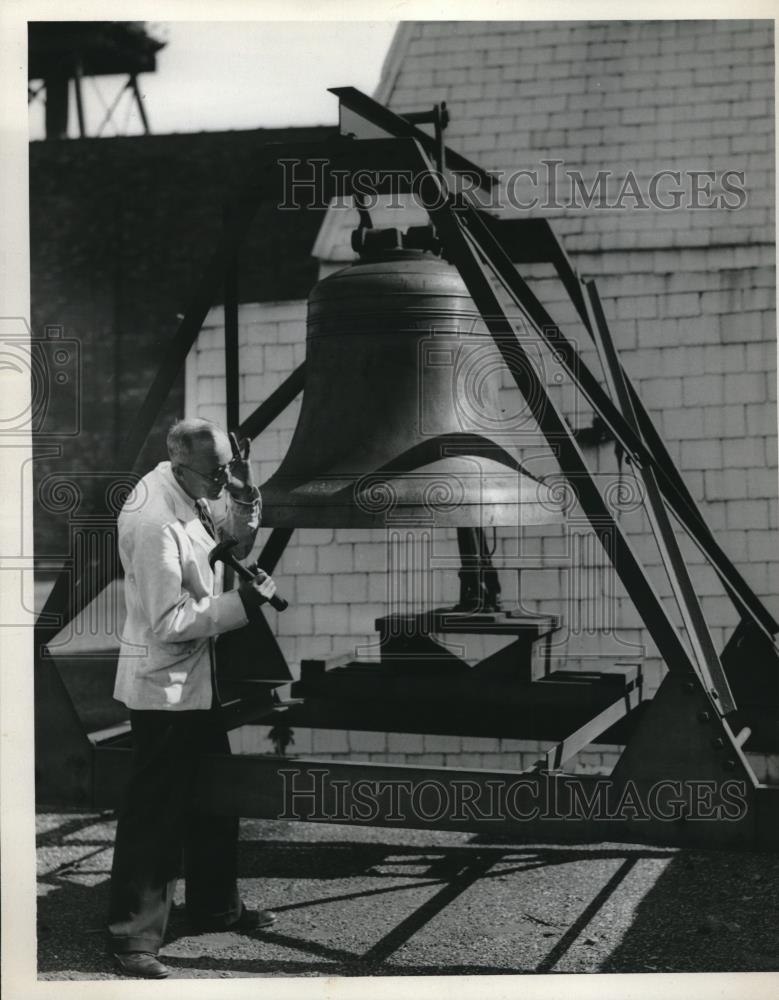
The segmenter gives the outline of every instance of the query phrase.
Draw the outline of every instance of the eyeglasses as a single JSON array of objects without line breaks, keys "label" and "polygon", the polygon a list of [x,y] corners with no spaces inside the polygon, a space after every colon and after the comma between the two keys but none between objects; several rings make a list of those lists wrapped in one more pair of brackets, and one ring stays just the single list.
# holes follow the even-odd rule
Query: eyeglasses
[{"label": "eyeglasses", "polygon": [[224,482],[227,478],[228,474],[228,470],[232,464],[232,462],[218,467],[210,473],[203,473],[198,470],[179,462],[180,467],[191,471],[205,480],[212,483],[217,484]]}]

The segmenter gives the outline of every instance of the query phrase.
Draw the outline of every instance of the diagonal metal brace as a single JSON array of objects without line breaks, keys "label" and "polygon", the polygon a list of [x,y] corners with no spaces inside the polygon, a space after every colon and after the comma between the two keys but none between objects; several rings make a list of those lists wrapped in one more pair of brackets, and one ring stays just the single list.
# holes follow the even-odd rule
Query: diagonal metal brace
[{"label": "diagonal metal brace", "polygon": [[[679,609],[697,666],[699,677],[713,697],[718,698],[722,711],[726,715],[735,710],[736,705],[697,596],[685,561],[678,544],[658,483],[653,466],[636,469],[645,489],[645,507],[661,557]],[[629,425],[640,435],[637,419],[625,378],[594,282],[585,285],[592,310],[593,334],[601,344],[607,382]]]},{"label": "diagonal metal brace", "polygon": [[694,501],[683,486],[670,458],[661,443],[649,417],[628,380],[628,389],[641,431],[652,444],[654,450],[650,449],[634,428],[628,423],[581,359],[575,347],[561,331],[518,273],[500,244],[473,207],[466,192],[459,199],[461,221],[467,226],[467,232],[478,252],[488,263],[534,330],[558,356],[571,376],[637,467],[652,467],[664,498],[681,524],[715,568],[741,613],[751,619],[770,638],[779,631],[779,625],[748,586],[706,527]]},{"label": "diagonal metal brace", "polygon": [[[632,599],[669,670],[688,676],[695,673],[694,665],[675,627],[622,529],[613,516],[592,477],[582,454],[569,428],[550,398],[493,289],[490,277],[454,209],[451,199],[445,196],[425,151],[419,146],[420,167],[428,172],[439,188],[436,201],[428,206],[428,211],[450,258],[456,265],[519,390],[525,399],[538,425],[551,447],[556,450],[560,466],[590,523]],[[718,714],[722,709],[712,700],[712,706]]]}]

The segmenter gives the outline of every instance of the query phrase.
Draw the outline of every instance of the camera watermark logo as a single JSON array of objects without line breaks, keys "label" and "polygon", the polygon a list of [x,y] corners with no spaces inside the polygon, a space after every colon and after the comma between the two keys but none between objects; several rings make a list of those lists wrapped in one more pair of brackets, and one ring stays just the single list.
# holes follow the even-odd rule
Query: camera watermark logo
[{"label": "camera watermark logo", "polygon": [[[421,435],[430,436],[440,433],[441,412],[451,417],[455,428],[461,432],[482,434],[493,440],[540,437],[534,412],[540,401],[537,397],[527,399],[512,385],[506,386],[508,370],[505,358],[488,335],[435,333],[419,341],[419,403],[418,424]],[[541,383],[546,380],[546,368],[540,343],[529,339],[526,343],[507,346],[513,364],[522,369],[532,366]]]},{"label": "camera watermark logo", "polygon": [[80,595],[92,595],[78,614],[63,624],[62,631],[47,644],[55,654],[90,640],[89,646],[104,649],[120,643],[125,608],[122,588],[116,582],[121,576],[121,565],[116,544],[116,517],[122,511],[139,510],[147,500],[147,491],[135,473],[89,472],[48,473],[37,485],[35,497],[38,509],[46,516],[65,519],[67,527],[67,550],[60,563],[60,571],[65,581],[66,599],[46,614],[46,622],[57,625],[64,609],[79,601]]},{"label": "camera watermark logo", "polygon": [[33,337],[26,321],[19,317],[0,317],[0,435],[5,436],[32,433],[38,438],[74,437],[81,431],[80,397],[82,370],[81,346],[78,340],[64,336],[62,326],[46,326],[44,337]]}]

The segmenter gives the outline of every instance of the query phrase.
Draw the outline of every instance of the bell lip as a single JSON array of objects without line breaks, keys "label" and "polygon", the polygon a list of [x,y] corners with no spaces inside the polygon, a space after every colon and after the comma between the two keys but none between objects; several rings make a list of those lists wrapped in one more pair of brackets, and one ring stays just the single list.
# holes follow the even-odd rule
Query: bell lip
[{"label": "bell lip", "polygon": [[558,523],[565,517],[567,499],[543,483],[519,472],[499,466],[497,471],[482,473],[444,472],[316,476],[306,479],[274,476],[260,489],[263,499],[263,523],[267,526],[385,526],[391,523],[410,520],[443,526],[519,526],[531,524]]},{"label": "bell lip", "polygon": [[513,505],[464,505],[451,514],[438,514],[414,505],[397,508],[390,513],[377,512],[370,514],[348,505],[297,505],[271,504],[263,515],[263,527],[270,528],[315,529],[320,528],[368,530],[398,528],[443,529],[472,527],[485,528],[510,528],[520,532],[523,528],[559,524],[561,518],[551,512],[542,510],[539,504],[529,503]]}]

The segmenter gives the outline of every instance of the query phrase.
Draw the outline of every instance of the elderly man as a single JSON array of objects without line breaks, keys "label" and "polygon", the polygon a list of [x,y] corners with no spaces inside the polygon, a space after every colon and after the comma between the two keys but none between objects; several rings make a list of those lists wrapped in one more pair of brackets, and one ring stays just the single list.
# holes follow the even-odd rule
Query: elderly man
[{"label": "elderly man", "polygon": [[186,882],[186,911],[193,930],[250,930],[271,924],[276,916],[268,911],[248,911],[240,900],[236,882],[238,818],[198,815],[192,805],[199,753],[229,753],[228,738],[221,721],[214,671],[214,636],[245,625],[257,607],[273,596],[276,584],[267,576],[223,594],[221,565],[212,572],[207,556],[222,533],[237,537],[239,559],[250,552],[260,523],[261,501],[251,473],[248,440],[241,443],[207,420],[175,422],[167,437],[168,457],[139,482],[118,517],[118,547],[125,574],[127,617],[123,633],[114,696],[129,707],[133,741],[133,763],[124,806],[119,815],[111,879],[108,925],[109,947],[121,973],[144,978],[165,978],[170,972],[156,957],[163,939],[181,861]]}]

